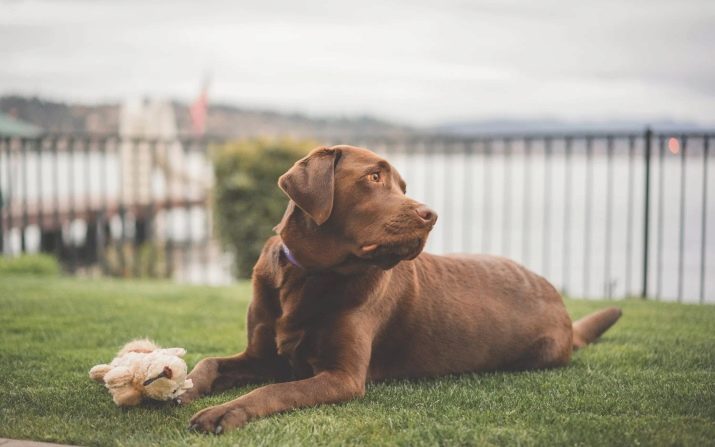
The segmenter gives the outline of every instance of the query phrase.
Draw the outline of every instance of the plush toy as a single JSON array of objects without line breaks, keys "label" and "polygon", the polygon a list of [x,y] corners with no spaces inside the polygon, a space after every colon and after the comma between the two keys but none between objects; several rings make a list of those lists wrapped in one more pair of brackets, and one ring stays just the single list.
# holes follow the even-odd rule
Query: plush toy
[{"label": "plush toy", "polygon": [[168,400],[173,399],[182,394],[193,386],[191,379],[186,379],[187,373],[187,367],[185,362],[181,357],[187,352],[181,348],[162,349],[151,341],[144,339],[130,341],[121,349],[110,364],[102,364],[94,366],[89,372],[90,378],[105,385],[113,397],[114,402],[119,406],[132,406],[137,405],[146,397],[156,400]]}]

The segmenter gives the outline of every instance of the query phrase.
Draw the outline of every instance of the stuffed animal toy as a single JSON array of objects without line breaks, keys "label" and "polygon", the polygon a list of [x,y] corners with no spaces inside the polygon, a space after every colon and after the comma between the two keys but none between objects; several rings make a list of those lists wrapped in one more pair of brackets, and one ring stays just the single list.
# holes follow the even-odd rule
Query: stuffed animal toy
[{"label": "stuffed animal toy", "polygon": [[156,400],[171,400],[182,394],[193,386],[191,379],[186,379],[187,373],[187,367],[185,362],[181,357],[187,352],[181,348],[175,348],[163,349],[147,339],[141,339],[129,342],[121,349],[110,364],[102,364],[94,366],[89,372],[90,378],[105,385],[113,397],[114,402],[119,406],[134,406],[139,404],[144,397]]}]

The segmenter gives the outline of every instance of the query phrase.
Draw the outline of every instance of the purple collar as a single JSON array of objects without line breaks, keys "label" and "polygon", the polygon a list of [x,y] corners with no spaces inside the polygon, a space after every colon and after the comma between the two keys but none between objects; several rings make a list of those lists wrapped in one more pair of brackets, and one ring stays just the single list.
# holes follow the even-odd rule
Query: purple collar
[{"label": "purple collar", "polygon": [[281,247],[281,251],[285,256],[288,261],[293,265],[297,267],[302,269],[303,268],[300,264],[295,258],[293,254],[288,247],[284,244],[282,244]]}]

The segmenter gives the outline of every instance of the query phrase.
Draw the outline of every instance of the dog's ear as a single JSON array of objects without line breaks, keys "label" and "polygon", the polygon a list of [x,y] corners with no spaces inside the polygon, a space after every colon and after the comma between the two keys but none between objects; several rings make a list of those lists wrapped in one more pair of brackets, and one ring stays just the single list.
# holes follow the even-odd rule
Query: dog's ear
[{"label": "dog's ear", "polygon": [[322,225],[330,216],[332,212],[334,196],[334,184],[335,164],[339,157],[339,153],[337,149],[321,147],[314,150],[307,156],[295,163],[293,167],[279,178],[278,185],[289,198],[315,221],[317,225]]}]

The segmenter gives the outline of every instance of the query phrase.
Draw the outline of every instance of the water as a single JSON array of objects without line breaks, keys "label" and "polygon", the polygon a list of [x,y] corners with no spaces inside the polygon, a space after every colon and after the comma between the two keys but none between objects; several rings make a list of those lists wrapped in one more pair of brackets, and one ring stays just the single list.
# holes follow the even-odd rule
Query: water
[{"label": "water", "polygon": [[[644,160],[642,143],[633,147],[633,156],[629,157],[628,142],[615,140],[610,163],[605,141],[594,141],[591,161],[586,154],[585,141],[575,142],[570,156],[565,155],[564,142],[554,141],[547,157],[543,142],[533,142],[529,156],[522,144],[512,143],[510,152],[506,153],[503,143],[491,145],[492,156],[485,155],[484,147],[475,147],[469,156],[462,149],[437,153],[414,152],[406,153],[395,147],[378,148],[399,170],[407,182],[408,194],[435,209],[440,216],[427,245],[427,251],[437,254],[455,252],[499,254],[517,260],[548,279],[567,294],[582,297],[609,297],[638,296],[642,291],[644,239]],[[648,295],[674,301],[680,294],[685,302],[697,302],[702,294],[706,302],[715,302],[715,187],[712,180],[714,157],[709,157],[706,205],[703,209],[703,161],[702,140],[690,139],[683,171],[680,156],[663,150],[662,164],[657,146],[652,160]],[[682,258],[681,254],[681,179],[684,183]],[[703,242],[702,210],[708,214]],[[704,261],[704,273],[701,291],[701,265]]]}]

